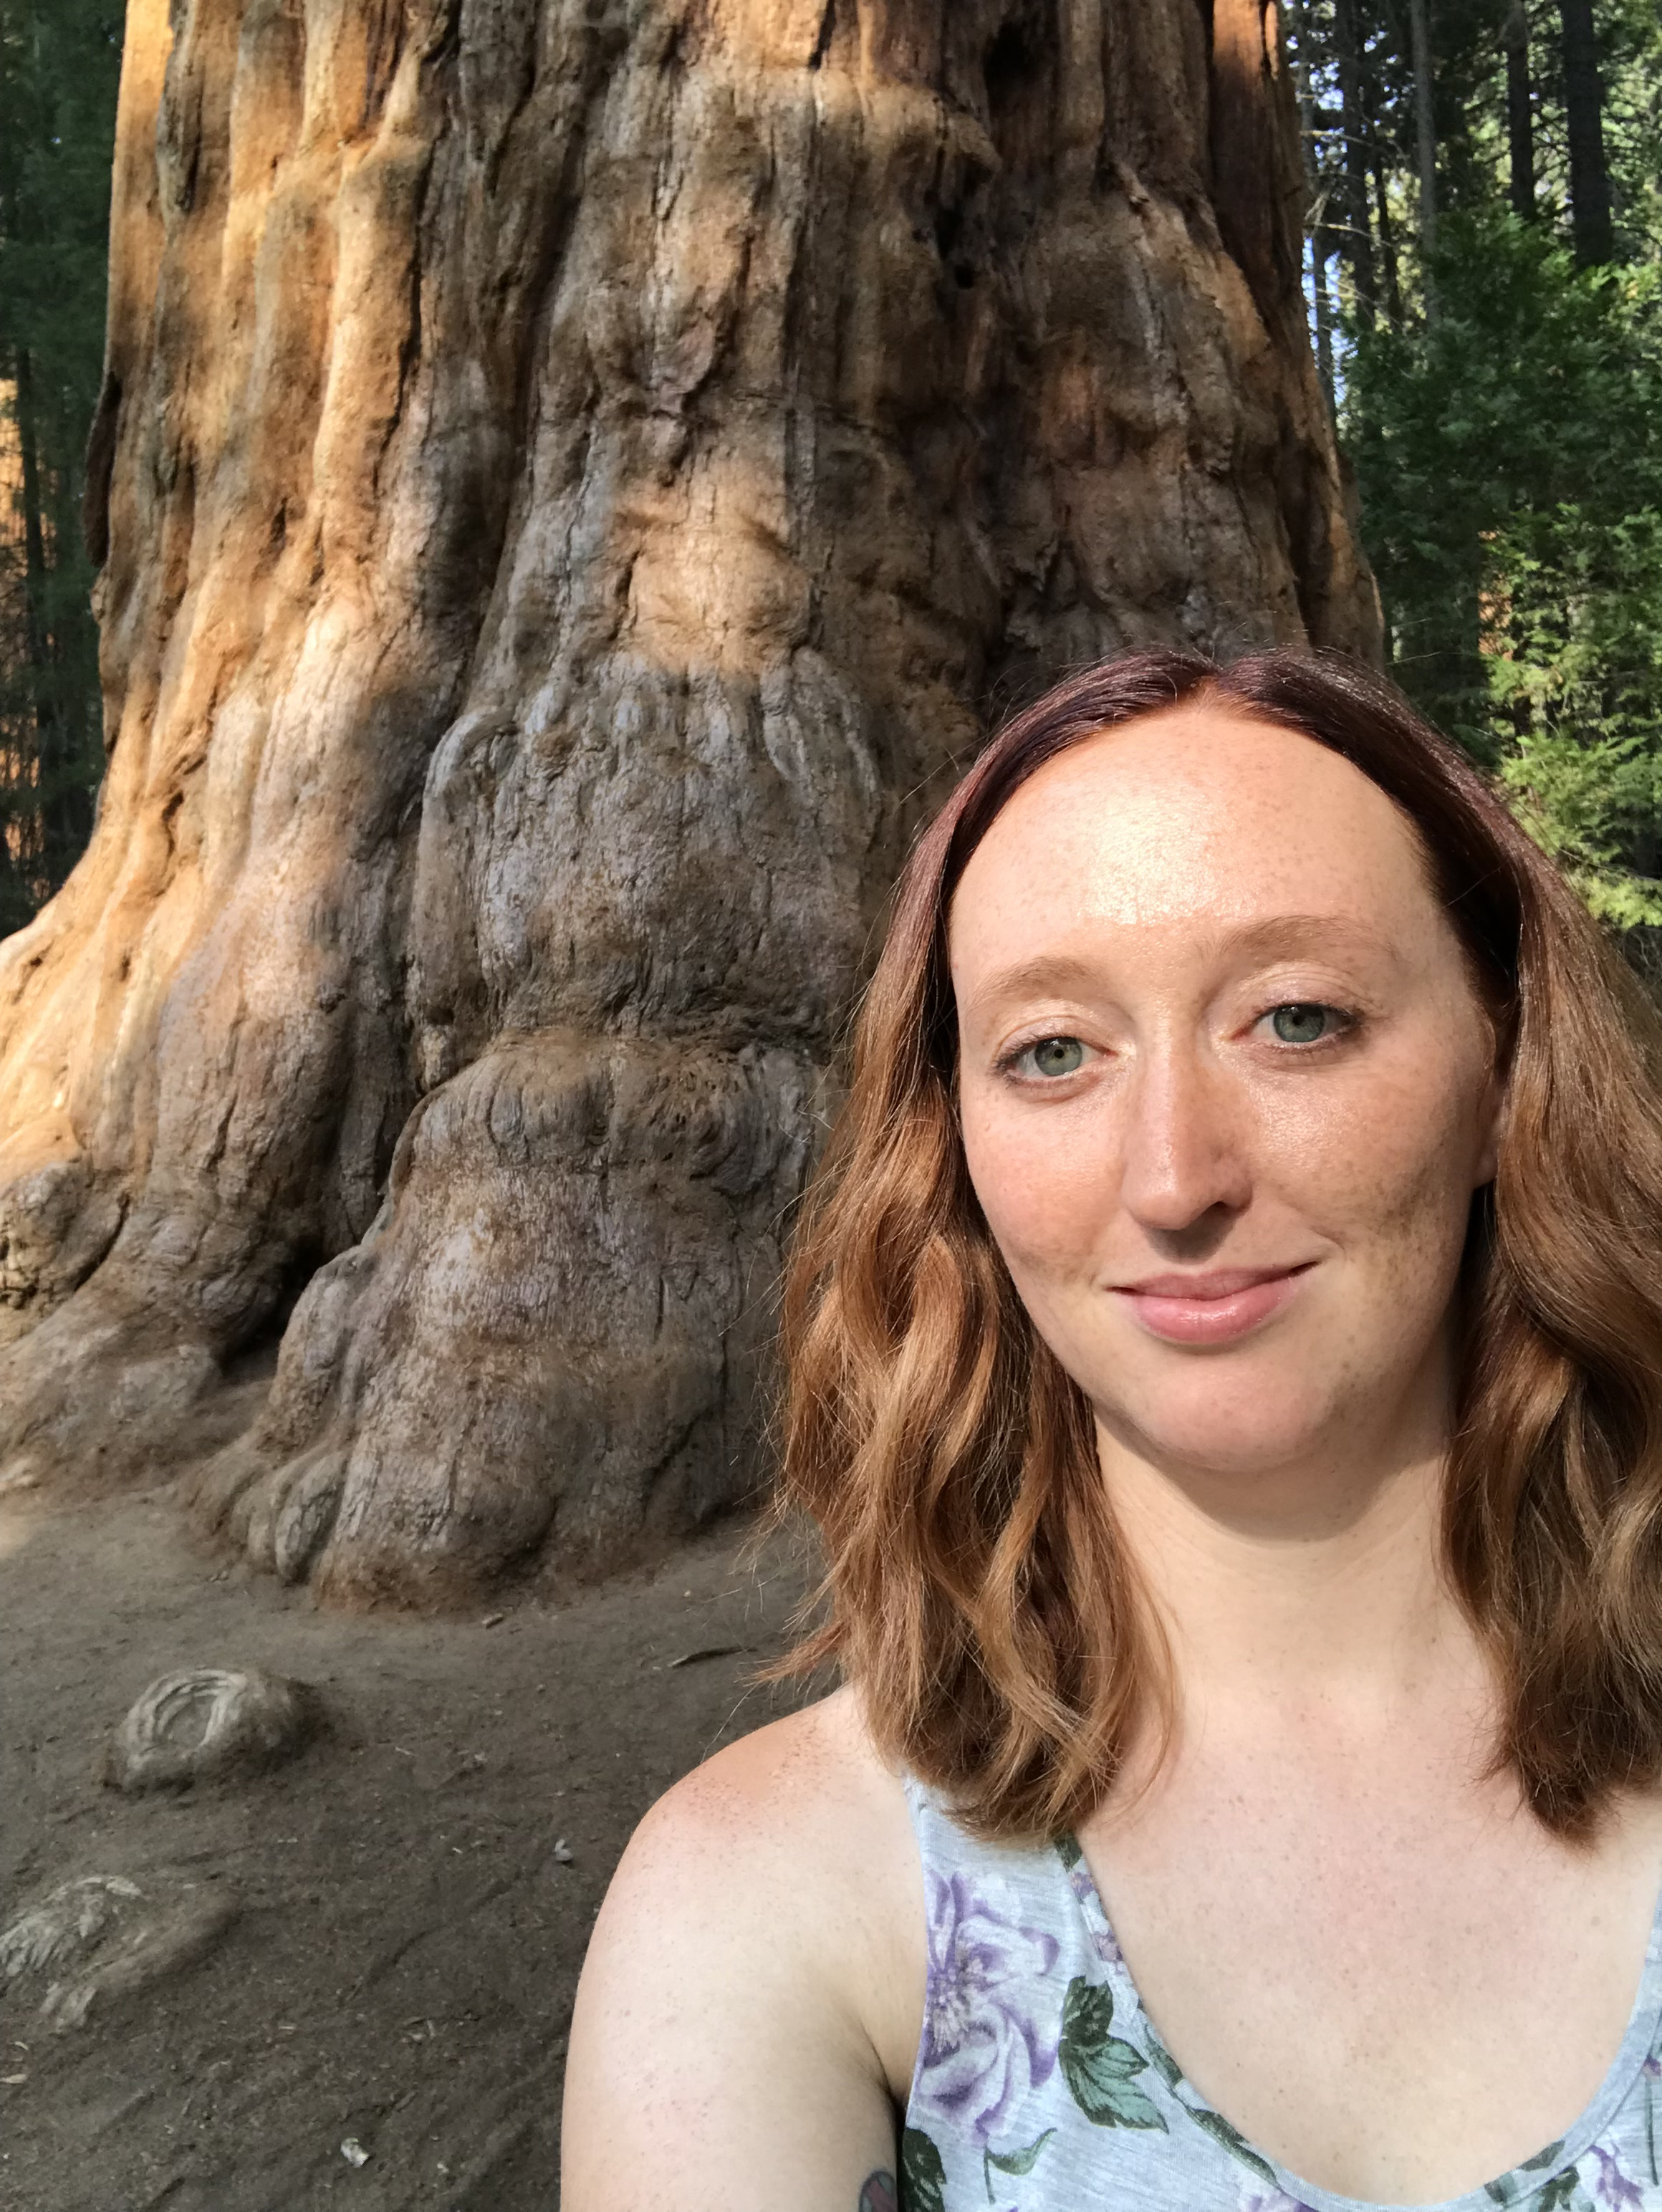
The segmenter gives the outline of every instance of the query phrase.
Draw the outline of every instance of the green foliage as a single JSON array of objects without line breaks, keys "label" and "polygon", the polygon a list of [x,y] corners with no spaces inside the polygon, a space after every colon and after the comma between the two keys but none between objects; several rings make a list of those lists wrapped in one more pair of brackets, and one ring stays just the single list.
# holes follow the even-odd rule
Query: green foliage
[{"label": "green foliage", "polygon": [[1503,591],[1508,651],[1486,663],[1500,722],[1516,734],[1501,757],[1501,774],[1526,826],[1577,878],[1594,911],[1620,929],[1662,926],[1662,881],[1658,881],[1657,826],[1662,820],[1662,509],[1653,507],[1605,520],[1568,502],[1552,514],[1527,515],[1498,535],[1491,547],[1497,595]]},{"label": "green foliage", "polygon": [[1618,927],[1662,924],[1657,828],[1662,818],[1662,289],[1655,264],[1580,271],[1552,231],[1488,208],[1447,222],[1434,267],[1437,318],[1355,332],[1342,424],[1356,465],[1366,534],[1387,611],[1394,672],[1431,716],[1498,771],[1528,827],[1575,872],[1595,909]]},{"label": "green foliage", "polygon": [[122,0],[0,0],[0,932],[18,926],[64,878],[85,842],[103,761],[96,632],[88,602],[93,576],[79,527],[83,451],[101,376],[112,154],[123,15]]},{"label": "green foliage", "polygon": [[[1311,177],[1312,281],[1317,334],[1360,489],[1363,537],[1382,591],[1393,672],[1426,711],[1492,769],[1531,832],[1571,870],[1594,910],[1619,931],[1662,927],[1662,32],[1656,0],[1596,0],[1597,103],[1616,247],[1612,265],[1578,269],[1572,249],[1569,83],[1560,0],[1438,0],[1433,9],[1438,247],[1428,254],[1420,234],[1413,80],[1403,10],[1372,0],[1296,0],[1293,10]],[[1528,169],[1514,173],[1516,91],[1528,86]]]}]

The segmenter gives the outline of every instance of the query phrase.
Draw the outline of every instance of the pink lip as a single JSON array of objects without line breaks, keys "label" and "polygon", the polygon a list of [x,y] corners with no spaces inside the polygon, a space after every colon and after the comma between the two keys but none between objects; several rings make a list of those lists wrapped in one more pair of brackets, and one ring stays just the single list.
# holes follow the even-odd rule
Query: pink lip
[{"label": "pink lip", "polygon": [[1126,1297],[1141,1324],[1160,1338],[1181,1344],[1211,1345],[1231,1341],[1262,1324],[1288,1301],[1312,1261],[1286,1270],[1224,1270],[1208,1274],[1165,1274],[1117,1288],[1116,1294]]}]

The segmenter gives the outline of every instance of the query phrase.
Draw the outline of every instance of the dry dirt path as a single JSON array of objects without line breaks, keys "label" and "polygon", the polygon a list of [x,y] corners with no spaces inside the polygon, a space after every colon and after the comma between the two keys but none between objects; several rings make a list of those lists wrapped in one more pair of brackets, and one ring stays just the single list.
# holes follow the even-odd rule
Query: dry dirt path
[{"label": "dry dirt path", "polygon": [[[559,1602],[506,1599],[496,1623],[330,1614],[269,1581],[238,1579],[192,1553],[164,1494],[67,1513],[25,1499],[0,1509],[0,1618],[5,1688],[0,1850],[5,1921],[64,1881],[93,1874],[212,1887],[234,1899],[237,1914],[208,1955],[58,2033],[40,2019],[43,1978],[15,1985],[0,2002],[0,2208],[13,2212],[549,2212],[556,2206],[560,2074],[573,1990],[594,1913],[631,1826],[663,1788],[712,1750],[788,1707],[788,1696],[746,1687],[754,1655],[774,1650],[801,1579],[782,1553],[747,1571],[734,1563],[745,1530],[729,1527],[642,1576]],[[98,1765],[109,1733],[147,1682],[179,1667],[256,1664],[319,1684],[335,1716],[330,1732],[276,1773],[170,1796],[126,1798],[101,1784]],[[726,1645],[747,1648],[677,1666],[683,1656]]]}]

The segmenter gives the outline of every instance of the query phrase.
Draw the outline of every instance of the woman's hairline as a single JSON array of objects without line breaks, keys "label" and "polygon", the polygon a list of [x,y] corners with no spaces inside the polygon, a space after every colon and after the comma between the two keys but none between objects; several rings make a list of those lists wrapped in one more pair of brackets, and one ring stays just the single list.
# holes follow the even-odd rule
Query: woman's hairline
[{"label": "woman's hairline", "polygon": [[[952,910],[971,861],[1015,796],[1053,763],[1085,746],[1149,721],[1178,717],[1213,706],[1229,720],[1283,731],[1342,759],[1389,802],[1408,831],[1424,885],[1453,936],[1468,984],[1490,1036],[1493,1057],[1498,1065],[1509,1056],[1517,981],[1493,972],[1456,918],[1455,908],[1473,886],[1450,896],[1441,882],[1436,854],[1418,816],[1342,746],[1286,715],[1228,690],[1222,679],[1227,671],[1213,670],[1173,696],[1080,731],[1057,732],[1058,741],[1021,766],[998,796],[996,803],[980,822],[972,842],[960,850],[957,819],[942,856],[935,897],[935,944],[933,952],[955,1039],[959,1024],[948,955]],[[958,1051],[955,1043],[949,1086],[956,1100]]]}]

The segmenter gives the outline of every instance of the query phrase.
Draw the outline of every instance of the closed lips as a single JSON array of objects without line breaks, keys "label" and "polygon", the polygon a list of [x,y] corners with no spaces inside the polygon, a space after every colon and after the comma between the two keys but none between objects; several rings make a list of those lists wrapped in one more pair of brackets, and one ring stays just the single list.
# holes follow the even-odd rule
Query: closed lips
[{"label": "closed lips", "polygon": [[1225,1270],[1202,1274],[1168,1273],[1114,1287],[1131,1295],[1186,1300],[1220,1300],[1259,1285],[1304,1273],[1313,1262],[1303,1262],[1287,1267]]}]

